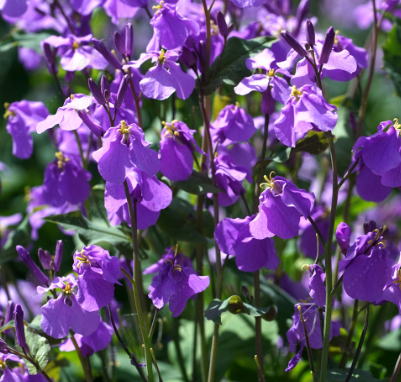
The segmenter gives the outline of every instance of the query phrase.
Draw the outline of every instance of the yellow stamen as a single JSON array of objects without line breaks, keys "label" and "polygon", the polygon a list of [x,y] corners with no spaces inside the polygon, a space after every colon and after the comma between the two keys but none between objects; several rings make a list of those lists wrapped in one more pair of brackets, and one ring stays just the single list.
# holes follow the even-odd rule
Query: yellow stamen
[{"label": "yellow stamen", "polygon": [[168,258],[167,257],[164,261],[164,263],[172,266],[173,264],[172,260]]},{"label": "yellow stamen", "polygon": [[156,11],[155,14],[161,13],[160,12],[162,8],[163,10],[163,6],[165,2],[163,1],[162,1],[158,4],[160,5],[154,6],[153,5],[152,10]]},{"label": "yellow stamen", "polygon": [[160,53],[158,60],[160,64],[161,62],[161,64],[164,63],[166,57],[165,56],[165,51],[166,50],[162,49],[161,48]]},{"label": "yellow stamen", "polygon": [[177,271],[181,272],[182,268],[179,264],[178,264],[174,266],[172,270],[172,274],[173,273],[176,271]]},{"label": "yellow stamen", "polygon": [[10,104],[7,102],[4,103],[5,112],[3,117],[5,118],[3,119],[6,119],[11,116],[16,116],[16,113],[13,111],[9,110],[9,108]]},{"label": "yellow stamen", "polygon": [[398,118],[395,118],[393,119],[394,123],[393,125],[396,130],[401,130],[401,125],[399,123]]},{"label": "yellow stamen", "polygon": [[303,94],[302,91],[298,90],[295,85],[293,87],[292,85],[291,95],[297,99],[295,100],[299,100],[299,97]]},{"label": "yellow stamen", "polygon": [[260,184],[260,186],[262,189],[265,185],[268,188],[273,188],[274,184],[274,177],[273,179],[272,174],[276,174],[274,173],[276,172],[272,171],[269,176],[269,179],[265,174],[264,179],[267,181],[265,182]]},{"label": "yellow stamen", "polygon": [[85,253],[84,249],[82,249],[80,253],[80,256],[77,256],[76,258],[78,261],[77,267],[79,268],[83,265],[81,264],[90,264],[90,262]]},{"label": "yellow stamen", "polygon": [[302,272],[303,271],[306,269],[308,272],[310,269],[310,265],[308,264],[304,264],[301,268]]},{"label": "yellow stamen", "polygon": [[241,107],[240,106],[239,102],[235,102],[235,106],[237,107]]},{"label": "yellow stamen", "polygon": [[174,134],[174,136],[179,136],[180,134],[176,129],[175,123],[179,122],[177,121],[179,120],[174,120],[169,124],[167,124],[164,120],[162,123],[166,130],[165,135],[165,137],[172,138]]},{"label": "yellow stamen", "polygon": [[267,74],[269,77],[274,77],[275,74],[275,70],[274,69],[270,69]]},{"label": "yellow stamen", "polygon": [[67,295],[71,295],[73,292],[73,291],[69,282],[67,281],[65,281],[64,284],[65,284],[65,288],[63,289],[63,293]]},{"label": "yellow stamen", "polygon": [[338,30],[336,30],[335,33],[334,44],[338,44],[338,37],[337,37],[340,31]]},{"label": "yellow stamen", "polygon": [[76,41],[74,41],[72,47],[73,51],[74,51],[79,48],[79,43]]},{"label": "yellow stamen", "polygon": [[58,159],[57,164],[58,168],[62,169],[64,164],[69,161],[70,161],[70,158],[66,157],[64,157],[63,153],[60,151],[55,153],[55,157]]}]

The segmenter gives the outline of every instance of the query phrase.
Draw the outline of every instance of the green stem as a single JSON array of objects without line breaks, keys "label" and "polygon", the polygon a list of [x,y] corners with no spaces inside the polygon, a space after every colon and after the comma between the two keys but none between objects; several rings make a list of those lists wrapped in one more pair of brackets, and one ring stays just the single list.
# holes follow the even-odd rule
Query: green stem
[{"label": "green stem", "polygon": [[141,128],[143,128],[142,116],[141,111],[139,98],[136,92],[134,84],[132,78],[130,69],[128,69],[129,81],[129,83],[134,99],[136,110],[138,121],[138,126]]},{"label": "green stem", "polygon": [[150,340],[148,336],[148,330],[146,320],[143,314],[139,293],[139,289],[137,283],[140,278],[139,275],[140,269],[137,230],[137,201],[132,202],[127,181],[124,179],[124,188],[128,205],[131,224],[131,229],[134,251],[133,250],[134,264],[134,279],[128,277],[133,287],[135,304],[142,336],[145,348],[146,361],[148,376],[148,382],[153,382],[152,356],[150,350]]},{"label": "green stem", "polygon": [[359,301],[357,298],[354,303],[353,313],[351,322],[350,327],[346,341],[343,354],[339,364],[340,369],[344,368],[347,362],[349,350],[356,325],[358,316],[358,305]]},{"label": "green stem", "polygon": [[83,369],[86,382],[92,382],[93,380],[92,376],[88,368],[88,365],[86,361],[84,356],[83,356],[78,344],[76,340],[73,332],[71,332],[71,339],[73,343],[75,348],[82,367]]},{"label": "green stem", "polygon": [[320,382],[326,382],[327,369],[328,363],[329,344],[331,320],[332,306],[332,297],[331,293],[332,281],[332,268],[331,259],[332,243],[333,237],[338,195],[338,175],[336,157],[334,145],[333,133],[329,132],[326,134],[329,144],[332,165],[333,179],[333,184],[332,201],[330,213],[330,219],[328,237],[325,249],[325,262],[326,284],[326,307],[324,327],[324,334],[321,367],[321,375]]},{"label": "green stem", "polygon": [[180,345],[179,332],[179,317],[174,317],[172,318],[173,330],[173,339],[175,347],[177,358],[181,372],[184,382],[189,382],[189,379],[186,371],[185,364],[182,353]]}]

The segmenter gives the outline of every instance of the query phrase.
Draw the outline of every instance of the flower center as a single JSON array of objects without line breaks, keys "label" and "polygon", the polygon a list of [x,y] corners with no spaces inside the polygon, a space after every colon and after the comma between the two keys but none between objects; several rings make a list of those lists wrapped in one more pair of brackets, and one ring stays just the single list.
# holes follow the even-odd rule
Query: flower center
[{"label": "flower center", "polygon": [[9,108],[10,104],[7,102],[4,103],[5,112],[3,117],[5,118],[3,119],[6,119],[11,116],[16,116],[16,113],[13,111],[9,110]]},{"label": "flower center", "polygon": [[77,267],[79,268],[84,264],[91,264],[88,258],[85,254],[84,248],[83,250],[82,248],[80,255],[76,257],[76,261],[77,259],[78,261]]},{"label": "flower center", "polygon": [[73,294],[73,289],[71,288],[71,284],[67,281],[64,282],[65,286],[63,290],[64,295],[65,295],[69,296]]},{"label": "flower center", "polygon": [[401,129],[401,124],[399,124],[398,118],[394,118],[393,121],[394,122],[393,126],[396,130],[400,131]]},{"label": "flower center", "polygon": [[0,369],[5,369],[6,368],[6,364],[5,361],[4,361],[0,359]]},{"label": "flower center", "polygon": [[79,43],[76,41],[74,41],[72,47],[73,51],[74,51],[79,48]]},{"label": "flower center", "polygon": [[371,232],[376,233],[376,234],[374,239],[367,242],[370,247],[382,245],[384,249],[385,247],[386,249],[386,241],[384,240],[379,241],[387,227],[385,226],[384,225],[381,231],[379,229],[375,229]]},{"label": "flower center", "polygon": [[179,120],[174,120],[169,124],[168,124],[164,121],[162,121],[162,124],[166,130],[165,135],[165,136],[169,138],[173,138],[173,136],[179,136],[179,132],[176,130],[175,123],[179,122],[177,121]]},{"label": "flower center", "polygon": [[338,30],[336,30],[335,33],[334,43],[336,46],[339,42],[338,39],[338,35],[340,31]]},{"label": "flower center", "polygon": [[64,157],[63,153],[60,151],[55,153],[55,157],[58,159],[57,164],[58,168],[61,169],[63,168],[64,164],[70,161],[70,158],[66,157]]},{"label": "flower center", "polygon": [[272,76],[273,78],[275,74],[275,70],[274,69],[270,69],[267,74],[269,78],[270,77],[271,78]]},{"label": "flower center", "polygon": [[296,85],[292,86],[291,92],[291,96],[292,96],[298,101],[301,95],[303,94],[302,91],[298,90],[296,86],[294,86]]},{"label": "flower center", "polygon": [[129,130],[133,127],[128,127],[125,121],[123,121],[125,120],[121,121],[121,125],[120,129],[116,130],[119,132],[124,136],[124,141],[129,142]]},{"label": "flower center", "polygon": [[177,264],[173,267],[172,272],[173,276],[175,272],[180,272],[182,271],[182,267],[178,264]]},{"label": "flower center", "polygon": [[280,194],[282,191],[280,185],[275,182],[273,176],[272,178],[272,174],[276,174],[274,173],[276,172],[272,171],[269,176],[269,179],[265,174],[264,178],[266,182],[260,184],[260,186],[261,188],[266,187],[270,189],[276,193],[276,194]]},{"label": "flower center", "polygon": [[215,36],[219,31],[218,27],[214,22],[213,20],[210,20],[211,34],[211,36]]},{"label": "flower center", "polygon": [[151,9],[156,11],[155,14],[156,15],[160,13],[163,8],[163,6],[165,2],[162,0],[159,4],[159,5],[151,7],[153,8]]},{"label": "flower center", "polygon": [[158,58],[158,62],[161,64],[163,64],[166,58],[165,55],[165,51],[166,50],[162,49],[160,50],[160,54]]}]

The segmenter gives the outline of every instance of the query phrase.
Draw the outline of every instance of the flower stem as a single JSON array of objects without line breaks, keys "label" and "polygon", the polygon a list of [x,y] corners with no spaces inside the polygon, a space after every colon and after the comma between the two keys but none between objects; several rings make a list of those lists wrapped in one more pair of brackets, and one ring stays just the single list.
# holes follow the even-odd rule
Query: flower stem
[{"label": "flower stem", "polygon": [[136,92],[135,88],[131,74],[131,70],[130,68],[128,69],[129,81],[130,87],[134,98],[136,110],[138,121],[138,126],[141,128],[143,128],[142,117],[140,105],[139,98]]},{"label": "flower stem", "polygon": [[93,380],[92,376],[89,370],[88,365],[82,353],[76,340],[73,332],[71,332],[71,339],[75,348],[82,367],[84,372],[86,382],[92,382]]},{"label": "flower stem", "polygon": [[140,300],[138,284],[140,268],[139,257],[139,253],[137,231],[137,201],[132,202],[127,181],[124,179],[124,188],[128,205],[131,224],[131,229],[134,251],[133,250],[134,264],[134,278],[129,278],[132,284],[134,293],[134,299],[139,321],[143,341],[145,347],[146,361],[148,376],[148,382],[153,382],[152,357],[150,351],[150,340],[148,336],[148,330],[146,320],[143,313]]},{"label": "flower stem", "polygon": [[324,334],[321,365],[321,375],[320,382],[326,382],[327,369],[328,363],[329,342],[330,336],[331,315],[332,311],[332,297],[331,293],[332,283],[332,268],[331,259],[332,243],[333,237],[338,195],[338,175],[336,157],[334,145],[334,141],[332,133],[329,130],[326,134],[329,144],[332,165],[333,179],[332,201],[330,213],[330,219],[327,243],[325,247],[325,262],[326,284],[326,310],[324,326]]},{"label": "flower stem", "polygon": [[358,315],[358,305],[359,301],[357,298],[354,303],[353,313],[350,327],[346,341],[344,351],[341,359],[339,364],[339,368],[341,369],[345,367],[347,361],[348,355],[349,350],[353,335],[356,326]]}]

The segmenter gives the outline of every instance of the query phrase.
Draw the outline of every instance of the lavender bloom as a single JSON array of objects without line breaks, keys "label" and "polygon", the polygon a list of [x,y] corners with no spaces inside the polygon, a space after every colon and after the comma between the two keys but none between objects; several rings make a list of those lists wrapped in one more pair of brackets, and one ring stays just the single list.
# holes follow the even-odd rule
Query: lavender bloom
[{"label": "lavender bloom", "polygon": [[156,152],[148,148],[150,144],[145,141],[145,137],[143,131],[135,124],[128,125],[123,120],[119,126],[110,128],[103,137],[103,147],[93,153],[93,157],[98,163],[98,168],[99,172],[106,182],[115,183],[123,183],[129,172],[136,168],[147,173],[147,175],[151,177],[159,171],[160,164]]},{"label": "lavender bloom", "polygon": [[[13,318],[15,307],[15,305],[13,301],[8,301],[7,304],[4,320],[4,324],[6,324],[12,320]],[[11,331],[11,329],[8,329],[3,332],[6,335],[10,335]],[[1,349],[0,352],[2,352]]]},{"label": "lavender bloom", "polygon": [[91,14],[95,8],[103,5],[104,1],[105,0],[71,0],[71,4],[74,10],[75,11],[81,15],[86,16]]},{"label": "lavender bloom", "polygon": [[246,113],[244,109],[240,108],[238,102],[234,105],[229,105],[222,109],[216,119],[213,123],[213,127],[216,131],[215,136],[220,143],[222,143],[227,139],[233,142],[245,141],[251,138],[256,131],[253,119],[250,115]]},{"label": "lavender bloom", "polygon": [[60,288],[62,291],[57,299],[50,299],[42,308],[41,329],[48,335],[57,339],[66,337],[71,329],[76,333],[87,336],[94,332],[99,325],[100,319],[98,312],[85,310],[82,305],[78,303],[76,296],[79,290],[75,276],[71,274],[65,277],[56,277],[51,283],[49,288],[37,287],[38,293],[45,293],[51,290]]},{"label": "lavender bloom", "polygon": [[153,277],[152,283],[149,287],[149,297],[157,309],[162,309],[165,304],[169,303],[169,307],[173,317],[179,316],[184,309],[189,298],[205,290],[210,284],[209,276],[198,276],[191,264],[187,261],[182,261],[182,257],[171,260],[168,256],[163,257],[164,263],[156,276]]},{"label": "lavender bloom", "polygon": [[217,225],[214,233],[215,239],[221,251],[230,256],[236,256],[236,264],[239,270],[246,272],[254,272],[264,267],[268,269],[274,269],[278,266],[279,260],[275,251],[273,239],[267,238],[260,240],[254,239],[250,233],[249,224],[255,216],[249,216],[244,219],[231,219],[227,218],[223,220]]},{"label": "lavender bloom", "polygon": [[350,244],[351,229],[350,228],[346,223],[342,222],[337,226],[337,228],[335,233],[337,242],[342,251],[343,254],[346,254]]},{"label": "lavender bloom", "polygon": [[21,47],[19,47],[18,50],[18,59],[19,61],[24,67],[27,71],[33,71],[37,69],[40,65],[42,61],[42,56],[39,54],[33,49]]},{"label": "lavender bloom", "polygon": [[391,302],[397,306],[399,310],[400,314],[401,314],[401,271],[400,269],[401,265],[401,258],[398,263],[394,264],[391,270],[392,273],[391,280],[388,285],[383,292],[382,299]]},{"label": "lavender bloom", "polygon": [[[293,322],[292,327],[287,332],[287,338],[289,342],[290,351],[295,353],[297,343],[299,342],[301,346],[300,350],[290,362],[286,370],[287,373],[295,367],[300,359],[303,350],[306,344],[304,331],[298,306],[300,306],[302,311],[307,332],[310,346],[313,349],[318,349],[322,348],[322,340],[319,314],[317,305],[310,303],[301,303],[294,306],[294,315],[292,316]],[[330,341],[333,336],[338,336],[340,333],[340,324],[333,321],[330,330]]]},{"label": "lavender bloom", "polygon": [[195,79],[187,73],[183,72],[180,66],[177,62],[179,55],[177,52],[171,50],[166,53],[162,48],[160,52],[152,51],[146,54],[142,54],[138,61],[132,61],[123,67],[124,69],[131,68],[139,68],[141,64],[151,58],[156,65],[149,69],[145,76],[140,82],[140,89],[146,97],[161,100],[167,99],[172,94],[176,91],[177,97],[181,99],[187,99],[191,94],[195,86]]},{"label": "lavender bloom", "polygon": [[39,248],[38,253],[38,257],[43,269],[47,270],[52,269],[52,258],[49,252],[44,250],[41,248]]},{"label": "lavender bloom", "polygon": [[176,259],[178,264],[185,268],[186,267],[191,267],[192,263],[190,259],[182,253],[179,253],[175,254],[176,249],[173,247],[168,247],[167,249],[166,247],[166,252],[159,261],[146,268],[143,272],[144,275],[149,274],[154,274],[160,272],[164,267],[166,263],[169,259],[173,263],[175,258]]},{"label": "lavender bloom", "polygon": [[[87,357],[92,355],[96,352],[103,350],[110,344],[114,332],[112,327],[101,320],[97,328],[92,334],[85,336],[78,334],[74,335],[76,341],[84,357]],[[69,338],[59,345],[60,351],[64,352],[68,352],[75,351],[75,347],[71,339]]]},{"label": "lavender bloom", "polygon": [[[314,258],[316,257],[317,245],[316,232],[311,224],[307,218],[301,217],[299,228],[301,229],[299,244],[301,250],[307,257]],[[322,206],[317,206],[311,211],[311,216],[315,222],[323,236],[324,240],[328,241],[327,240],[329,227],[329,216],[327,212]],[[324,252],[324,248],[322,243],[319,238],[319,255],[322,255]]]},{"label": "lavender bloom", "polygon": [[[133,18],[141,7],[147,5],[149,1],[147,0],[140,0],[136,1],[136,0],[131,1],[125,0],[106,0],[103,7],[108,15],[111,19],[112,23],[119,24],[119,20],[125,18]],[[140,3],[143,5],[136,5],[134,6],[129,3],[133,3],[131,2]]]},{"label": "lavender bloom", "polygon": [[269,179],[265,176],[266,183],[261,184],[267,187],[262,193],[260,197],[259,212],[255,219],[250,224],[250,231],[253,237],[259,240],[276,235],[283,239],[289,239],[298,235],[298,228],[301,215],[307,218],[310,214],[314,204],[315,195],[302,190],[298,189],[291,181],[279,176],[272,178],[272,173]]},{"label": "lavender bloom", "polygon": [[335,112],[336,107],[327,103],[322,94],[321,90],[310,85],[306,85],[298,90],[294,85],[292,89],[291,95],[282,109],[280,116],[276,121],[274,125],[275,132],[278,140],[287,146],[295,147],[297,140],[301,139],[306,135],[309,130],[332,131],[336,125],[338,116]]},{"label": "lavender bloom", "polygon": [[197,144],[193,136],[197,130],[190,130],[186,124],[180,121],[174,120],[170,123],[162,122],[164,127],[161,133],[160,150],[159,154],[160,162],[160,170],[162,174],[171,180],[178,181],[187,179],[192,172],[194,159],[193,156],[195,150],[202,154],[203,152]]},{"label": "lavender bloom", "polygon": [[[96,311],[110,303],[114,294],[114,284],[120,284],[117,279],[120,271],[120,263],[117,257],[110,256],[108,251],[98,246],[90,245],[75,253],[73,257],[74,261],[73,267],[74,271],[78,273],[78,287],[77,300],[82,308],[90,312]],[[79,334],[88,335],[83,333]]]},{"label": "lavender bloom", "polygon": [[90,191],[90,186],[89,181],[91,177],[91,174],[76,163],[73,158],[67,157],[61,152],[55,153],[56,159],[47,166],[45,172],[43,186],[43,195],[48,202],[49,203],[54,206],[61,206],[66,202],[72,204],[76,204],[83,203],[89,195]]},{"label": "lavender bloom", "polygon": [[92,35],[90,34],[83,37],[78,37],[70,34],[68,37],[55,36],[51,36],[43,40],[43,44],[46,43],[55,48],[57,48],[57,52],[61,57],[60,64],[63,69],[70,72],[81,71],[86,68],[89,67],[96,69],[104,69],[107,67],[108,63],[102,55],[88,44],[92,41]]},{"label": "lavender bloom", "polygon": [[21,307],[18,303],[15,307],[14,312],[14,318],[16,335],[16,339],[18,344],[24,351],[29,352],[29,348],[26,342],[24,327],[24,313]]},{"label": "lavender bloom", "polygon": [[28,268],[36,278],[39,282],[39,284],[43,286],[47,286],[49,282],[49,281],[48,277],[44,275],[44,274],[33,260],[27,250],[23,247],[18,245],[16,249],[21,259]]},{"label": "lavender bloom", "polygon": [[325,278],[325,274],[321,266],[316,264],[308,265],[310,274],[309,285],[310,295],[317,306],[324,307],[326,303],[326,288],[324,284]]},{"label": "lavender bloom", "polygon": [[77,130],[80,127],[85,125],[82,120],[77,113],[77,111],[82,111],[87,109],[93,102],[93,97],[88,96],[83,94],[75,94],[66,99],[63,106],[58,109],[55,115],[50,115],[43,121],[37,124],[36,129],[37,133],[40,134],[49,129],[52,128],[58,124],[62,130],[69,131]]},{"label": "lavender bloom", "polygon": [[352,298],[370,302],[373,302],[380,299],[389,279],[391,279],[390,270],[393,264],[389,257],[383,241],[388,231],[385,227],[380,229],[373,229],[373,231],[357,238],[355,242],[348,250],[345,259],[340,261],[339,268],[340,272],[344,270],[343,279],[344,290]]},{"label": "lavender bloom", "polygon": [[[217,155],[214,159],[215,164],[216,186],[222,190],[223,192],[218,193],[218,201],[220,205],[225,207],[234,204],[245,191],[242,185],[242,181],[247,177],[247,169],[242,166],[235,165],[233,161],[229,155]],[[208,198],[212,198],[212,194],[208,194]]]},{"label": "lavender bloom", "polygon": [[3,16],[15,17],[19,17],[23,15],[27,10],[28,8],[27,4],[27,0],[5,0],[0,3],[0,12],[1,12]]},{"label": "lavender bloom", "polygon": [[33,149],[33,141],[31,133],[35,131],[37,124],[45,119],[49,114],[45,105],[41,102],[33,102],[24,100],[19,102],[15,102],[11,104],[6,103],[4,104],[6,111],[3,117],[8,118],[7,130],[13,139],[13,155],[21,159],[27,159],[32,155]]},{"label": "lavender bloom", "polygon": [[[155,176],[151,177],[141,170],[135,169],[128,174],[126,178],[132,201],[136,200],[137,204],[137,219],[138,229],[145,229],[156,223],[160,215],[160,210],[164,209],[171,203],[172,197],[172,193],[169,187],[158,180]],[[118,225],[125,221],[131,226],[128,206],[123,184],[115,184],[106,182],[105,207],[108,213],[109,219],[112,225]]]},{"label": "lavender bloom", "polygon": [[189,35],[195,36],[199,35],[199,25],[194,21],[184,17],[178,13],[174,4],[165,3],[163,0],[158,5],[153,7],[156,11],[150,22],[154,30],[154,35],[150,44],[151,44],[158,50],[160,46],[167,49],[174,49],[183,46]]},{"label": "lavender bloom", "polygon": [[244,78],[234,89],[236,94],[243,95],[247,94],[252,91],[258,91],[262,93],[269,91],[272,98],[280,103],[285,104],[291,93],[291,89],[289,87],[287,81],[283,78],[276,75],[279,73],[289,77],[292,76],[285,70],[279,69],[276,64],[276,59],[273,52],[267,48],[265,50],[253,57],[246,60],[246,66],[251,70],[258,69],[262,69],[264,73],[260,74],[256,73],[249,77]]},{"label": "lavender bloom", "polygon": [[22,215],[19,213],[16,214],[8,216],[0,216],[0,250],[5,244],[10,233],[11,233],[12,229],[8,228],[11,226],[16,225],[20,223],[22,219]]}]

